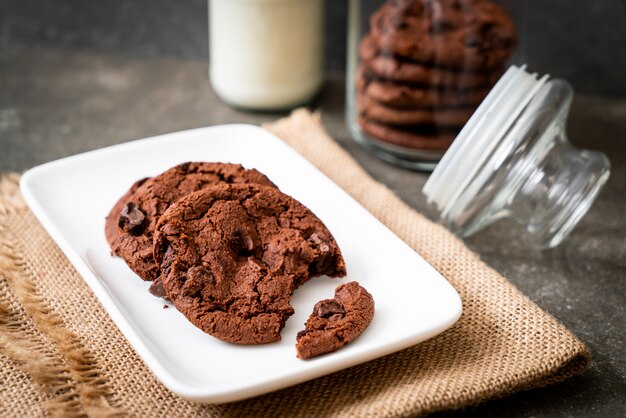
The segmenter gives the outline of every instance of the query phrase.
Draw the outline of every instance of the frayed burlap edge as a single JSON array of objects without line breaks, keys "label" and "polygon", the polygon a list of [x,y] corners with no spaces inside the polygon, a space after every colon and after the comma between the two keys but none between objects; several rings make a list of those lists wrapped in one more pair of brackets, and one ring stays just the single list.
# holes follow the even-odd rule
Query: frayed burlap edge
[{"label": "frayed burlap edge", "polygon": [[[62,393],[54,399],[46,403],[46,411],[54,416],[84,416],[105,417],[120,416],[121,412],[109,404],[106,383],[99,375],[98,366],[90,352],[84,348],[80,337],[67,329],[60,318],[39,295],[35,284],[36,278],[31,276],[27,270],[22,251],[12,240],[10,234],[6,233],[6,221],[9,215],[27,208],[19,192],[19,174],[11,173],[0,178],[0,270],[5,277],[10,290],[17,298],[26,312],[32,319],[40,332],[46,335],[54,344],[65,362],[60,362],[31,343],[29,332],[21,327],[22,322],[10,311],[6,300],[0,299],[0,340],[0,350],[15,361],[47,393]],[[2,292],[0,298],[5,296],[7,292]]]},{"label": "frayed burlap edge", "polygon": [[48,399],[44,403],[43,407],[51,415],[57,417],[80,415],[80,410],[74,388],[64,366],[63,362],[49,353],[37,342],[32,339],[32,331],[24,323],[23,318],[19,313],[11,309],[6,299],[10,290],[3,287],[4,282],[0,282],[0,325],[0,352],[12,359],[19,368],[31,377]]}]

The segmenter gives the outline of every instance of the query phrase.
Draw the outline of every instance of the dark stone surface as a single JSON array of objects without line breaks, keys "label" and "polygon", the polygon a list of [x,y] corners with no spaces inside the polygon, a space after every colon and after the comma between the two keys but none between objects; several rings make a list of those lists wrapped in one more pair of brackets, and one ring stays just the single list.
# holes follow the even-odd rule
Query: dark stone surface
[{"label": "dark stone surface", "polygon": [[[593,362],[586,372],[561,384],[525,392],[462,411],[442,413],[441,415],[566,417],[614,417],[626,415],[626,104],[626,100],[576,97],[568,129],[572,142],[578,146],[601,150],[609,155],[613,166],[611,178],[599,199],[567,241],[556,249],[544,252],[534,250],[525,244],[521,228],[509,222],[500,222],[466,240],[467,244],[539,305],[554,315],[587,344],[593,353]],[[147,136],[201,126],[233,122],[259,123],[277,118],[280,114],[253,114],[236,111],[220,103],[209,87],[205,63],[180,59],[132,58],[127,55],[79,52],[64,49],[12,47],[3,49],[0,61],[0,171],[22,170],[44,162],[80,152]],[[436,213],[426,205],[420,191],[428,174],[405,171],[377,160],[350,139],[343,120],[343,83],[341,77],[332,77],[317,102],[322,112],[324,122],[331,135],[359,161],[373,177],[389,186],[410,205],[433,219]]]},{"label": "dark stone surface", "polygon": [[[68,48],[127,53],[137,57],[167,57],[200,60],[205,61],[208,54],[207,31],[207,0],[114,0],[100,1],[66,0],[45,1],[37,0],[0,0],[0,51],[6,46],[44,44]],[[557,0],[497,0],[513,9],[521,37],[519,62],[528,62],[531,69],[567,78],[578,91],[598,94],[626,96],[626,0],[585,1]],[[346,30],[348,1],[326,0],[326,65],[331,71],[345,68]],[[370,9],[384,0],[361,0]]]}]

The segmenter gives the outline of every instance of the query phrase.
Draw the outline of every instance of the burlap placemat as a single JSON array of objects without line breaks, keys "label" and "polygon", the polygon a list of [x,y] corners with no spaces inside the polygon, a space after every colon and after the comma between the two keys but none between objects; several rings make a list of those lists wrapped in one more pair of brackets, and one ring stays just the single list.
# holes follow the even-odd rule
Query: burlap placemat
[{"label": "burlap placemat", "polygon": [[202,405],[183,400],[167,391],[149,371],[128,344],[86,285],[24,204],[19,194],[17,175],[3,176],[0,186],[0,416],[73,416],[253,416],[411,416],[444,409],[457,408],[527,388],[545,385],[563,380],[583,370],[591,359],[586,347],[562,325],[528,299],[505,279],[484,263],[451,233],[409,208],[388,189],[370,178],[345,151],[326,135],[317,117],[305,111],[297,111],[290,117],[266,126],[311,161],[417,251],[450,281],[462,297],[464,313],[456,325],[439,336],[404,351],[303,384],[242,402],[219,405]]}]

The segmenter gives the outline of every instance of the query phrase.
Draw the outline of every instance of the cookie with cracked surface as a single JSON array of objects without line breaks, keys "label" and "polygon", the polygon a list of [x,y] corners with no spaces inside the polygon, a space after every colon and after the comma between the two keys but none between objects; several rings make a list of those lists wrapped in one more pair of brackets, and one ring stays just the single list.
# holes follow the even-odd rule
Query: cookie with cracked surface
[{"label": "cookie with cracked surface", "polygon": [[320,301],[315,306],[305,325],[305,329],[297,334],[296,350],[298,358],[305,359],[335,351],[357,338],[367,328],[374,316],[375,304],[370,293],[356,282],[349,282],[336,287],[334,298]]},{"label": "cookie with cracked surface", "polygon": [[[111,246],[113,253],[123,258],[129,267],[143,280],[152,281],[158,278],[158,268],[154,261],[153,254],[153,232],[159,218],[172,203],[185,196],[200,189],[220,183],[258,183],[275,187],[273,183],[263,174],[253,169],[246,169],[238,164],[212,163],[201,162],[188,162],[176,166],[140,184],[130,196],[126,198],[121,206],[117,221],[118,225],[118,233],[112,241]],[[150,288],[152,293],[158,296],[162,296],[159,283],[155,282]],[[116,210],[115,206],[111,213]]]},{"label": "cookie with cracked surface", "polygon": [[389,0],[371,17],[371,31],[378,48],[394,55],[435,66],[448,68],[485,69],[501,66],[511,56],[516,40],[515,26],[503,7],[489,0]]},{"label": "cookie with cracked surface", "polygon": [[384,54],[378,50],[372,35],[366,35],[361,41],[359,48],[359,55],[371,78],[376,78],[415,85],[432,87],[445,88],[455,91],[466,89],[483,89],[494,84],[499,78],[503,72],[501,66],[486,70],[450,69],[436,67]]},{"label": "cookie with cracked surface", "polygon": [[431,108],[468,106],[477,107],[489,93],[489,89],[458,91],[440,91],[432,88],[416,87],[409,85],[398,85],[393,83],[382,81],[373,81],[369,82],[362,93],[378,101],[392,106],[413,107],[431,107]]},{"label": "cookie with cracked surface", "polygon": [[356,83],[357,93],[371,98],[379,102],[398,107],[415,107],[426,108],[472,106],[477,107],[491,90],[489,88],[466,90],[459,90],[455,88],[446,88],[442,89],[430,86],[407,84],[372,77],[368,69],[363,67],[357,72]]},{"label": "cookie with cracked surface", "polygon": [[160,267],[163,286],[174,306],[196,326],[212,336],[227,342],[242,344],[262,344],[280,340],[280,332],[293,310],[289,302],[294,289],[312,277],[322,275],[340,277],[346,274],[345,264],[336,241],[321,221],[305,206],[274,188],[257,184],[230,184],[213,186],[191,194],[176,202],[161,216],[155,232],[154,249],[155,260]]},{"label": "cookie with cracked surface", "polygon": [[359,115],[357,119],[361,129],[365,134],[384,142],[392,145],[420,150],[435,151],[444,151],[450,146],[456,137],[455,133],[440,131],[431,127],[401,127],[383,124],[369,119]]},{"label": "cookie with cracked surface", "polygon": [[461,127],[469,120],[475,109],[471,107],[431,108],[397,107],[390,106],[372,99],[365,95],[360,94],[357,98],[357,103],[359,111],[363,116],[373,121],[385,124],[400,126],[423,125],[432,125],[444,127]]}]

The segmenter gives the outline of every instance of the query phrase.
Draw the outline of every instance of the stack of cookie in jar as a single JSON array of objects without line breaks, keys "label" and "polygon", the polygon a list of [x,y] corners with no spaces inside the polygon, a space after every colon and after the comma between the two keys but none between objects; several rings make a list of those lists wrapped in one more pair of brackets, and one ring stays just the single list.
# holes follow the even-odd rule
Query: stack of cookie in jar
[{"label": "stack of cookie in jar", "polygon": [[370,30],[362,39],[359,46],[360,63],[356,75],[358,122],[364,133],[387,144],[418,150],[443,151],[448,148],[457,134],[504,71],[506,62],[513,52],[516,37],[514,24],[503,8],[489,0],[388,0],[371,17]]}]

